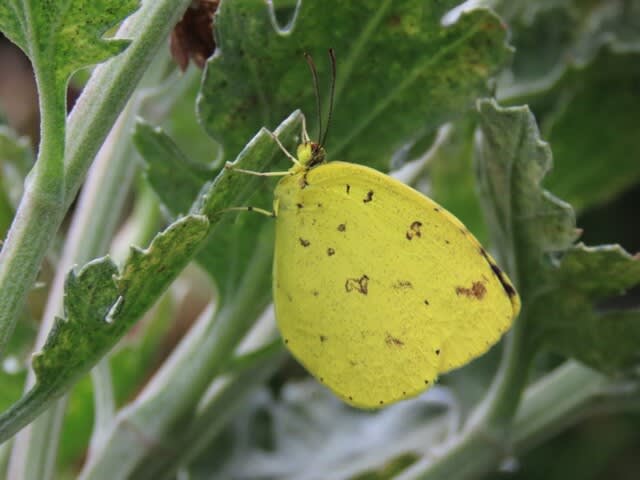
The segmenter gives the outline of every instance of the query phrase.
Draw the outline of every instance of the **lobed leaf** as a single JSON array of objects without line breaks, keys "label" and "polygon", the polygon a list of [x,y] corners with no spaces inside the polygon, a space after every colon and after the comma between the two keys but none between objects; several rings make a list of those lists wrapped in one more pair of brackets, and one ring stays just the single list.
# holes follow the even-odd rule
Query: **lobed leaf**
[{"label": "lobed leaf", "polygon": [[143,120],[139,120],[136,125],[133,137],[134,144],[145,162],[145,176],[163,205],[173,216],[188,213],[198,193],[205,183],[220,172],[201,163],[194,161],[184,153],[162,129],[153,126]]},{"label": "lobed leaf", "polygon": [[[175,214],[186,209],[191,205],[191,211],[209,217],[213,227],[206,244],[199,253],[197,259],[216,283],[222,303],[229,301],[233,294],[237,290],[259,241],[271,241],[268,233],[264,239],[258,234],[265,222],[273,223],[271,219],[259,214],[247,212],[221,212],[230,207],[257,206],[271,209],[273,185],[262,178],[223,168],[214,180],[205,183],[204,167],[189,159],[167,135],[147,125],[139,124],[136,130],[136,145],[147,166],[147,178],[169,211]],[[239,168],[255,171],[268,171],[288,161],[266,129],[261,129],[247,145],[232,164]],[[301,112],[294,112],[274,131],[284,145],[292,150],[296,143],[302,120]],[[263,280],[266,296],[270,294],[270,277]],[[168,170],[176,173],[166,177]]]},{"label": "lobed leaf", "polygon": [[554,315],[545,315],[543,311],[539,316],[539,328],[543,329],[545,342],[551,349],[572,357],[594,368],[610,374],[630,369],[640,363],[640,309],[626,310],[602,306],[603,302],[626,291],[640,283],[640,256],[631,256],[618,246],[607,246],[590,248],[580,244],[566,252],[553,276],[550,291],[539,299],[540,304],[558,305],[559,311]]},{"label": "lobed leaf", "polygon": [[71,74],[82,67],[102,62],[110,57],[119,53],[128,45],[127,41],[102,39],[104,33],[134,11],[138,5],[138,0],[126,0],[115,2],[107,0],[53,0],[49,1],[31,0],[4,0],[0,5],[0,30],[29,56],[35,70],[49,72],[45,76],[55,83],[55,90],[61,94],[65,91],[66,84]]},{"label": "lobed leaf", "polygon": [[573,212],[570,206],[557,199],[541,187],[541,182],[552,163],[551,150],[541,139],[533,116],[527,107],[500,108],[495,102],[486,100],[479,103],[481,136],[478,146],[478,166],[483,194],[492,215],[492,233],[511,251],[511,266],[517,274],[515,280],[523,300],[523,313],[529,332],[529,342],[538,346],[544,344],[565,355],[570,356],[606,373],[629,369],[638,363],[638,341],[640,337],[640,314],[637,310],[603,311],[598,308],[601,301],[620,294],[640,283],[640,258],[631,256],[618,246],[604,246],[592,248],[573,244],[576,234]]},{"label": "lobed leaf", "polygon": [[551,149],[540,138],[535,119],[527,107],[500,108],[493,100],[483,100],[478,103],[482,136],[477,146],[476,152],[479,189],[484,200],[490,232],[500,252],[511,252],[506,265],[515,278],[520,290],[534,289],[547,263],[546,253],[568,249],[577,237],[574,212],[570,205],[556,198],[541,187],[541,182],[552,165]]},{"label": "lobed leaf", "polygon": [[[444,28],[441,23],[442,16],[455,5],[455,1],[424,2],[419,0],[342,2],[337,0],[299,2],[287,27],[278,26],[275,12],[261,0],[238,0],[221,4],[216,17],[216,53],[208,63],[198,104],[201,121],[210,134],[224,146],[226,158],[234,158],[250,134],[263,126],[271,128],[286,114],[298,107],[314,112],[313,85],[302,55],[307,52],[315,57],[319,76],[325,86],[329,83],[330,71],[326,53],[328,48],[334,48],[337,56],[337,72],[335,107],[327,149],[330,157],[387,169],[392,153],[402,146],[468,109],[476,97],[486,90],[486,81],[508,57],[510,52],[505,43],[505,29],[500,20],[488,11],[478,10],[464,15],[453,25]],[[321,88],[325,113],[329,105],[325,88]]]},{"label": "lobed leaf", "polygon": [[70,272],[65,285],[64,319],[57,319],[41,351],[35,354],[32,361],[37,380],[31,391],[0,417],[0,441],[4,440],[33,418],[60,395],[67,391],[75,380],[90,370],[117,342],[145,311],[149,309],[195,254],[208,232],[209,222],[204,216],[190,215],[176,221],[154,239],[147,249],[132,248],[131,253],[121,270],[107,257],[90,262],[77,272]]}]

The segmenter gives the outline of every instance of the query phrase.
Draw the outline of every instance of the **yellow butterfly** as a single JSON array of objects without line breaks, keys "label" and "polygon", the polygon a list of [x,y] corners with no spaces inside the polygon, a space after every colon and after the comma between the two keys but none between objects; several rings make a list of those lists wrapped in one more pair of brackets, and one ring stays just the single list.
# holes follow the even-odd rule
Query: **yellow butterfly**
[{"label": "yellow butterfly", "polygon": [[[459,367],[486,352],[509,328],[520,309],[520,299],[510,280],[484,248],[457,218],[433,201],[399,181],[365,166],[335,161],[326,162],[323,144],[311,142],[303,126],[303,140],[297,150],[297,158],[287,154],[294,164],[279,181],[274,193],[274,210],[276,233],[273,273],[273,293],[277,323],[286,346],[311,374],[347,403],[360,408],[377,408],[418,394],[433,385],[439,374]],[[317,73],[310,63],[317,92]],[[331,53],[335,83],[335,56]]]}]

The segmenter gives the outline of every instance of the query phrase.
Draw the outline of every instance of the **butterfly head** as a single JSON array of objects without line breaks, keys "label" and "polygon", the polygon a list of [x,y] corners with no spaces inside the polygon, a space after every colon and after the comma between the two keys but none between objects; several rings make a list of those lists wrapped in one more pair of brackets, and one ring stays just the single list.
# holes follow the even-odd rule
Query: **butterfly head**
[{"label": "butterfly head", "polygon": [[318,117],[318,142],[314,142],[310,140],[305,128],[303,126],[302,143],[298,145],[297,152],[297,160],[302,168],[307,170],[324,163],[326,154],[324,147],[326,141],[333,110],[336,76],[336,62],[334,49],[330,48],[328,52],[330,57],[332,73],[330,88],[330,95],[329,110],[327,120],[327,128],[323,131],[322,124],[322,114],[321,103],[318,85],[318,75],[316,67],[310,55],[305,52],[305,58],[309,66],[312,76],[314,87]]},{"label": "butterfly head", "polygon": [[297,149],[297,158],[301,165],[307,169],[312,168],[324,162],[325,158],[325,148],[320,144],[315,142],[307,141],[300,144]]}]

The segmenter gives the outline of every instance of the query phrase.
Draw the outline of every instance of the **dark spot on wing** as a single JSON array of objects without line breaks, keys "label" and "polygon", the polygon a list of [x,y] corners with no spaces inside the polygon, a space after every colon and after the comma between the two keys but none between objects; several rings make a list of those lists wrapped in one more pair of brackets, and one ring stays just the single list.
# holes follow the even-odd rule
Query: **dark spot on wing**
[{"label": "dark spot on wing", "polygon": [[296,205],[298,209],[301,209],[305,206],[301,203],[297,203]]},{"label": "dark spot on wing", "polygon": [[327,338],[326,336],[321,334],[319,337],[320,341],[321,342],[323,343],[324,342],[328,339]]},{"label": "dark spot on wing", "polygon": [[308,247],[310,245],[310,241],[304,239],[300,237],[299,240],[300,244],[304,247]]},{"label": "dark spot on wing", "polygon": [[410,281],[404,280],[399,280],[391,286],[395,289],[412,289],[413,287],[412,283]]},{"label": "dark spot on wing", "polygon": [[436,355],[440,355],[440,349],[436,349],[435,352]]},{"label": "dark spot on wing", "polygon": [[431,304],[429,302],[426,298],[424,301],[424,304],[428,306],[429,305]]},{"label": "dark spot on wing", "polygon": [[461,286],[457,286],[455,290],[458,296],[462,295],[470,298],[472,297],[480,301],[485,295],[487,290],[483,282],[479,281],[475,281],[470,288],[465,287]]},{"label": "dark spot on wing", "polygon": [[421,228],[423,224],[419,221],[415,220],[417,221],[412,222],[409,228],[406,233],[406,239],[411,240],[415,237],[421,237]]},{"label": "dark spot on wing", "polygon": [[346,292],[350,292],[355,291],[364,295],[368,295],[368,284],[369,278],[367,275],[363,275],[359,278],[348,278],[345,283],[345,288]]},{"label": "dark spot on wing", "polygon": [[433,209],[434,211],[439,212],[441,211],[439,207],[434,207]]},{"label": "dark spot on wing", "polygon": [[349,194],[350,194],[350,190],[351,188],[349,184],[346,184],[346,193]]},{"label": "dark spot on wing", "polygon": [[364,203],[368,203],[372,201],[373,199],[374,192],[371,190],[370,189],[367,193],[366,197],[363,200]]},{"label": "dark spot on wing", "polygon": [[316,290],[314,290],[311,292],[313,296],[317,297],[319,294],[320,293]]},{"label": "dark spot on wing", "polygon": [[338,225],[337,230],[341,232],[345,232],[346,230],[346,224],[343,223]]},{"label": "dark spot on wing", "polygon": [[391,334],[387,332],[385,338],[385,343],[389,346],[404,346],[404,342],[400,339],[391,335]]},{"label": "dark spot on wing", "polygon": [[288,344],[289,342],[289,340],[285,338],[284,341],[285,344]]},{"label": "dark spot on wing", "polygon": [[330,247],[327,250],[327,255],[329,256],[333,256],[335,253],[335,249],[334,249]]}]

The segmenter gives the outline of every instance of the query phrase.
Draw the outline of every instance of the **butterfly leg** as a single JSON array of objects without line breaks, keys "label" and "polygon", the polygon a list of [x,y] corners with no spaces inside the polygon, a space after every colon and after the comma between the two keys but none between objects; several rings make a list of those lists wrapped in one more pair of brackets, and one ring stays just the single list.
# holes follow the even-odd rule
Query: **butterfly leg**
[{"label": "butterfly leg", "polygon": [[302,139],[302,143],[307,143],[311,142],[311,140],[308,134],[306,123],[306,118],[303,114],[302,117],[302,128],[301,133]]},{"label": "butterfly leg", "polygon": [[224,213],[232,211],[240,211],[255,212],[270,217],[277,217],[275,212],[256,207],[249,206],[247,207],[230,207],[219,211],[216,213]]},{"label": "butterfly leg", "polygon": [[295,164],[300,166],[300,163],[297,158],[290,153],[282,144],[276,134],[270,131],[269,132],[269,133],[278,146],[285,155]]},{"label": "butterfly leg", "polygon": [[231,162],[226,162],[224,168],[232,171],[256,176],[269,177],[273,177],[290,175],[289,171],[260,172],[256,171],[243,169],[235,167],[235,165]]}]

